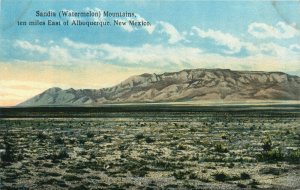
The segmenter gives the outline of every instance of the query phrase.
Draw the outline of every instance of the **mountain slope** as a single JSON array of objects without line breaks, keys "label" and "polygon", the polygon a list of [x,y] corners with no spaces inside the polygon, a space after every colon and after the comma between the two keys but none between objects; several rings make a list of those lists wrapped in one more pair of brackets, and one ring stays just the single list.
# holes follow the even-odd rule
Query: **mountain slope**
[{"label": "mountain slope", "polygon": [[146,102],[168,102],[181,101],[204,100],[295,100],[300,100],[300,77],[293,76],[280,72],[235,71],[225,69],[194,69],[192,70],[184,70],[177,72],[158,74],[144,74],[131,77],[117,85],[110,88],[105,88],[96,90],[92,89],[75,90],[73,89],[63,90],[57,87],[51,88],[36,96],[18,105],[23,106],[75,105],[89,105],[93,106],[106,103]]}]

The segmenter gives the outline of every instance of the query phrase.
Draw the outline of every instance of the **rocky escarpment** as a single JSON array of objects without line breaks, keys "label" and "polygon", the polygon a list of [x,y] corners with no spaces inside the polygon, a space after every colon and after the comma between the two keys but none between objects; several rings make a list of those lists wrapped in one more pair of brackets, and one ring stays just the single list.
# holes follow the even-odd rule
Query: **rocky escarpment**
[{"label": "rocky escarpment", "polygon": [[224,69],[194,69],[190,70],[184,70],[177,72],[158,74],[144,74],[131,77],[117,85],[110,88],[96,89],[84,89],[76,90],[72,89],[63,90],[57,87],[51,88],[40,94],[20,104],[20,106],[79,105],[89,105],[94,106],[105,103],[152,102],[168,102],[202,100],[258,100],[300,100],[300,77],[290,75],[280,72],[235,71]]}]

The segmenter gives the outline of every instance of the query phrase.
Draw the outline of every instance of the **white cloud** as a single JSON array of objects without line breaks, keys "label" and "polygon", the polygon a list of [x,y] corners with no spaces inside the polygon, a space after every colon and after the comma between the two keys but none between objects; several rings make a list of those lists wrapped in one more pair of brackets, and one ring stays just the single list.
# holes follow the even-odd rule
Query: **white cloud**
[{"label": "white cloud", "polygon": [[[121,22],[126,22],[126,24],[118,26],[127,32],[132,32],[136,30],[144,30],[150,34],[154,31],[155,27],[155,25],[151,24],[152,25],[140,27],[132,26],[128,23],[129,20],[133,21],[142,22],[147,22],[147,20],[140,15],[141,14],[135,13],[135,17],[127,17],[123,19],[119,18],[117,20]],[[93,21],[101,22],[105,21],[109,21],[114,22],[114,20],[109,19],[105,19],[105,17],[103,17],[104,12],[105,11],[101,9],[96,7],[97,8],[93,8],[87,7],[83,10],[87,11],[98,12],[100,12],[102,16],[100,17],[92,17]],[[67,11],[71,11],[73,10],[69,10]],[[74,19],[73,17],[72,19]]]},{"label": "white cloud", "polygon": [[156,24],[159,26],[155,26],[160,28],[158,32],[160,33],[164,33],[168,35],[169,39],[168,38],[168,43],[173,44],[184,39],[183,37],[172,24],[166,22],[160,21]]},{"label": "white cloud", "polygon": [[64,44],[73,48],[76,49],[88,48],[89,46],[86,44],[82,43],[74,42],[71,40],[67,38],[64,38],[63,41]]},{"label": "white cloud", "polygon": [[255,37],[263,39],[264,38],[269,38],[286,39],[296,37],[294,36],[299,36],[299,31],[292,26],[287,24],[283,22],[278,22],[275,27],[264,23],[253,22],[255,23],[251,23],[248,27],[248,33],[249,33]]},{"label": "white cloud", "polygon": [[[151,25],[143,27],[143,29],[149,33],[150,34],[152,34],[155,29],[156,26],[152,23]],[[140,14],[136,14],[135,13],[136,17],[135,21],[140,21],[147,22],[147,20],[139,15]]]},{"label": "white cloud", "polygon": [[288,60],[289,59],[296,59],[294,60],[300,59],[300,46],[296,44],[293,44],[288,47],[285,47],[272,42],[266,43],[259,43],[254,45],[253,43],[247,42],[242,42],[242,46],[246,49],[251,56],[260,55],[265,55],[272,56],[275,58],[283,58]]},{"label": "white cloud", "polygon": [[171,64],[182,65],[183,63],[187,63],[191,61],[196,57],[197,57],[201,54],[202,50],[198,48],[187,47],[183,46],[172,46],[170,47],[162,45],[157,45],[145,44],[141,46],[137,47],[116,46],[109,44],[89,45],[91,44],[78,43],[66,38],[62,41],[71,48],[83,50],[82,57],[86,59],[88,57],[95,59],[99,59],[104,61],[108,61],[112,62],[116,64],[127,65],[134,65],[142,67],[165,66]]},{"label": "white cloud", "polygon": [[198,37],[203,38],[208,38],[213,40],[218,44],[224,46],[225,46],[230,50],[224,52],[230,54],[237,53],[241,50],[242,44],[240,40],[232,35],[227,33],[224,33],[220,31],[209,29],[206,31],[195,26],[191,28],[196,33]]},{"label": "white cloud", "polygon": [[124,24],[120,25],[121,28],[128,32],[133,32],[133,31],[138,29],[136,28],[135,28],[128,24],[127,20],[119,19],[120,23],[121,22],[127,23],[123,25]]},{"label": "white cloud", "polygon": [[[137,47],[117,46],[109,44],[101,44],[95,45],[82,43],[78,43],[66,38],[64,41],[65,45],[64,47],[68,55],[68,57],[73,56],[77,61],[73,63],[83,64],[84,66],[95,67],[98,65],[105,68],[114,65],[119,68],[131,69],[141,69],[146,72],[150,72],[154,70],[158,72],[173,71],[189,68],[224,68],[235,70],[250,70],[273,71],[281,71],[300,75],[300,64],[299,53],[294,55],[298,55],[298,57],[292,56],[289,50],[291,48],[299,48],[296,44],[287,48],[282,47],[272,43],[266,43],[256,47],[251,55],[246,57],[234,57],[211,53],[207,53],[198,48],[188,47],[182,45],[172,46],[146,44]],[[75,49],[76,55],[70,50]],[[61,62],[57,61],[58,63],[65,64]],[[61,49],[57,49],[57,51],[61,51]],[[56,62],[52,60],[48,62]]]},{"label": "white cloud", "polygon": [[60,64],[64,65],[68,64],[72,61],[74,61],[73,57],[70,54],[68,49],[61,47],[57,45],[49,47],[48,51],[49,59],[55,63],[56,64]]},{"label": "white cloud", "polygon": [[264,54],[269,54],[273,56],[280,57],[287,57],[288,55],[288,49],[279,45],[278,45],[274,43],[263,43],[265,44],[260,44],[259,47],[260,52]]},{"label": "white cloud", "polygon": [[101,16],[99,17],[90,17],[95,21],[99,21],[97,22],[105,21],[105,17],[104,19],[103,14],[104,11],[102,9],[95,7],[97,8],[93,8],[87,7],[86,6],[85,11],[100,12],[101,14]]},{"label": "white cloud", "polygon": [[[71,63],[73,61],[75,61],[73,57],[70,53],[68,49],[55,44],[55,42],[51,40],[51,43],[48,43],[48,45],[44,46],[36,44],[31,43],[28,41],[26,41],[16,40],[14,44],[15,47],[20,48],[26,51],[32,55],[33,52],[36,59],[38,57],[42,54],[43,55],[48,55],[48,58],[50,62],[51,60],[51,64],[62,65],[67,65]],[[68,42],[68,40],[64,39],[64,40]]]},{"label": "white cloud", "polygon": [[[96,88],[112,86],[122,81],[130,76],[143,73],[158,73],[182,70],[182,69],[203,68],[219,68],[235,70],[278,71],[286,72],[292,74],[300,75],[300,59],[299,54],[300,46],[297,44],[293,44],[288,47],[283,47],[273,43],[266,43],[255,45],[248,42],[241,42],[241,46],[250,52],[250,56],[242,57],[225,56],[218,54],[203,52],[200,48],[183,46],[179,44],[175,45],[162,45],[146,44],[134,47],[124,46],[118,46],[110,44],[96,44],[79,43],[64,37],[62,41],[54,42],[49,45],[47,42],[44,46],[31,43],[27,41],[23,41],[22,48],[30,52],[36,52],[36,49],[43,49],[42,52],[47,51],[49,60],[40,61],[40,62],[25,61],[6,64],[0,72],[1,79],[0,84],[1,89],[0,96],[0,105],[14,105],[41,92],[50,87],[57,86],[64,88],[74,87],[77,88]],[[54,65],[72,65],[72,69],[62,69]],[[25,76],[26,81],[23,81]]]},{"label": "white cloud", "polygon": [[[172,70],[176,70],[186,68],[192,68],[203,67],[214,68],[218,67],[222,68],[239,69],[243,69],[247,68],[251,70],[255,69],[266,70],[266,62],[270,67],[273,63],[276,67],[268,69],[284,69],[281,71],[286,71],[290,68],[292,63],[296,63],[300,65],[300,53],[299,55],[300,46],[296,44],[291,45],[288,47],[281,46],[275,43],[265,43],[255,44],[248,42],[244,42],[231,35],[225,35],[225,37],[219,32],[216,33],[208,31],[201,35],[218,34],[214,39],[219,39],[218,43],[224,44],[228,42],[237,40],[238,44],[232,47],[231,52],[236,52],[242,48],[245,48],[249,55],[245,57],[228,57],[213,53],[203,52],[199,47],[190,47],[180,44],[170,46],[161,44],[145,44],[138,46],[120,46],[109,44],[91,44],[76,42],[66,38],[59,42],[54,42],[53,44],[44,46],[38,45],[41,49],[45,48],[48,54],[48,60],[39,63],[44,64],[60,65],[89,64],[100,64],[114,65],[125,68],[140,68],[149,69],[156,68],[161,71],[164,67]],[[31,42],[26,42],[24,48],[29,51],[35,51],[26,47],[32,47]],[[252,67],[255,62],[256,66]],[[226,39],[227,36],[231,40]],[[258,64],[262,65],[259,68]],[[237,64],[232,64],[234,62]]]},{"label": "white cloud", "polygon": [[283,57],[287,59],[299,59],[300,55],[298,50],[300,46],[296,45],[297,44],[292,45],[289,47],[285,47],[280,45],[273,42],[265,43],[260,43],[252,44],[254,43],[248,41],[244,41],[228,33],[223,33],[223,32],[210,29],[206,30],[206,31],[194,26],[193,28],[192,26],[192,31],[191,36],[195,35],[195,34],[199,37],[204,38],[208,38],[214,40],[216,44],[227,47],[230,51],[224,51],[224,53],[230,54],[239,53],[242,49],[243,48],[248,52],[249,56],[265,55],[282,58]]},{"label": "white cloud", "polygon": [[27,41],[17,40],[16,40],[14,45],[17,47],[19,47],[23,49],[35,52],[41,53],[45,53],[47,52],[47,48],[43,47],[39,45],[33,44]]},{"label": "white cloud", "polygon": [[153,24],[141,27],[133,26],[129,24],[129,21],[140,22],[149,22],[144,18],[140,16],[140,15],[136,13],[135,16],[136,17],[130,18],[130,17],[123,19],[117,19],[122,22],[126,22],[126,24],[122,25],[120,25],[121,28],[128,32],[132,32],[138,30],[143,30],[147,32],[148,34],[152,34],[153,30],[154,32],[155,26],[154,24]]}]

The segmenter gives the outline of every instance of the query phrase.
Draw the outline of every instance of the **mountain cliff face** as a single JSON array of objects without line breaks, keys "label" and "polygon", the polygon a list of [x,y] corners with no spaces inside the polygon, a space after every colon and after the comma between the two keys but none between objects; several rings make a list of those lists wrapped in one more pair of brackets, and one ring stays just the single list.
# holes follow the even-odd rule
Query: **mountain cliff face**
[{"label": "mountain cliff face", "polygon": [[84,89],[76,90],[72,89],[63,90],[57,87],[51,88],[36,96],[18,105],[20,106],[36,106],[77,105],[89,105],[94,106],[107,103],[154,102],[169,102],[182,101],[205,100],[296,100],[300,100],[300,77],[296,76],[292,76],[281,72],[267,72],[245,71],[233,71],[225,69],[195,69],[191,70],[184,70],[177,72],[158,74],[144,74],[131,77],[117,85],[110,88],[96,89]]}]

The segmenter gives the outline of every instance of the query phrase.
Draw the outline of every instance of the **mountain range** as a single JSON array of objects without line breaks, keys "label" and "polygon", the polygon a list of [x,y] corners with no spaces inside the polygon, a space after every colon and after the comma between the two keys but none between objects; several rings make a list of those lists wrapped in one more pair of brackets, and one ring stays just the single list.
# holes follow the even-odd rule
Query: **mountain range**
[{"label": "mountain range", "polygon": [[166,102],[173,102],[211,100],[233,101],[256,100],[300,100],[300,77],[291,75],[281,72],[245,71],[234,71],[227,69],[191,69],[177,72],[169,72],[161,74],[149,74],[147,73],[130,77],[119,84],[109,88],[95,89],[80,89],[76,90],[72,88],[64,90],[60,88],[56,87],[51,88],[18,105],[19,106],[95,106],[103,104],[124,103]]}]

